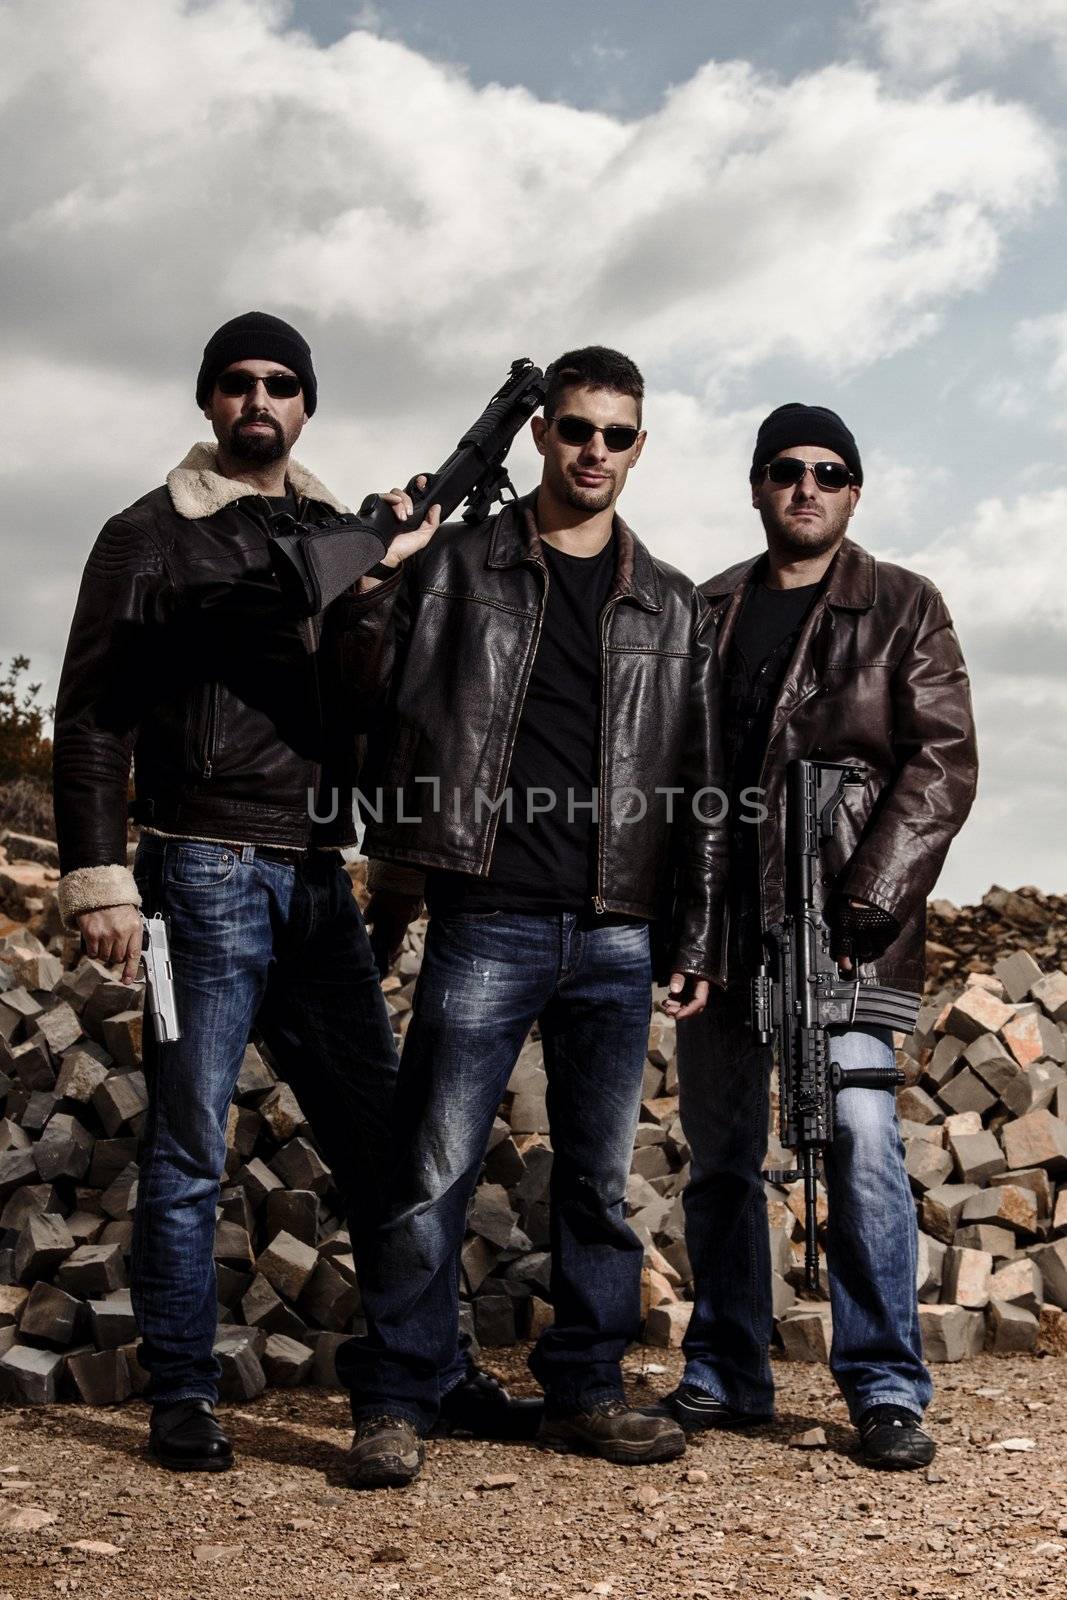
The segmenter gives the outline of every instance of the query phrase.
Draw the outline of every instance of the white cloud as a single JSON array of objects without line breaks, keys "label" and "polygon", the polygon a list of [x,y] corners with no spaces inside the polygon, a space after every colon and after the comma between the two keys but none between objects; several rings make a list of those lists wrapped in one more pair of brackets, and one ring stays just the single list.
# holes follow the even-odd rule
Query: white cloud
[{"label": "white cloud", "polygon": [[863,10],[887,58],[901,68],[933,75],[953,68],[968,56],[994,61],[1001,60],[1017,47],[1048,45],[1067,62],[1067,5],[1064,0],[864,0]]}]

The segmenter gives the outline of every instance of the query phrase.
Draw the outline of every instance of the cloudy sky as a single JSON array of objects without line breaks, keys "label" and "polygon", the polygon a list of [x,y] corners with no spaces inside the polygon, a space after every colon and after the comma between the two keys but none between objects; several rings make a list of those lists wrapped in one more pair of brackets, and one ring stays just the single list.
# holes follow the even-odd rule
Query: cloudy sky
[{"label": "cloudy sky", "polygon": [[[1062,188],[1067,0],[757,0],[741,8],[723,0],[623,1],[592,10],[553,0],[404,0],[362,5],[331,0],[8,0],[0,13],[5,387],[4,581],[0,588],[0,649],[27,653],[53,695],[81,566],[101,522],[157,483],[205,428],[191,393],[204,338],[225,318],[255,306],[290,318],[310,337],[320,378],[320,407],[299,455],[350,502],[441,459],[518,354],[545,362],[571,343],[608,342],[631,353],[647,375],[649,443],[623,509],[653,550],[700,580],[758,547],[760,528],[747,502],[745,472],[757,421],[784,399],[835,406],[856,431],[868,479],[854,534],[878,554],[915,567],[942,585],[972,669],[984,765],[980,801],[944,872],[940,893],[973,900],[993,881],[1067,890],[1063,825],[1067,700],[1063,569],[1067,556],[1067,245]],[[520,487],[534,480],[534,457],[526,445],[514,453]]]}]

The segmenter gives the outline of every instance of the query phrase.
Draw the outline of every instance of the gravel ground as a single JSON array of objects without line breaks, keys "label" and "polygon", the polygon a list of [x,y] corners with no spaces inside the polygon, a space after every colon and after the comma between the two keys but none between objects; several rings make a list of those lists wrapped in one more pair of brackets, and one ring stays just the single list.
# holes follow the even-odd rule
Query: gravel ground
[{"label": "gravel ground", "polygon": [[[431,1443],[423,1479],[407,1490],[357,1494],[345,1487],[341,1469],[349,1438],[344,1397],[320,1390],[274,1391],[249,1406],[222,1410],[240,1455],[236,1469],[214,1478],[168,1474],[143,1459],[147,1412],[139,1402],[120,1409],[0,1407],[0,1580],[0,1600],[78,1594],[96,1600],[378,1600],[614,1596],[621,1600],[713,1600],[731,1594],[787,1600],[847,1600],[1055,1595],[1067,1593],[1067,1358],[986,1358],[936,1371],[937,1391],[928,1419],[941,1447],[933,1468],[918,1474],[875,1474],[853,1460],[853,1433],[825,1368],[778,1363],[780,1423],[754,1436],[704,1435],[678,1463],[633,1470],[526,1448],[451,1441]],[[670,1386],[680,1363],[671,1355],[667,1372],[642,1381],[640,1352],[627,1363],[640,1401]],[[53,1518],[34,1530],[10,1531],[12,1508],[36,1508]],[[505,1352],[495,1368],[521,1386],[521,1352]],[[804,1449],[797,1436],[823,1426],[826,1446]]]}]

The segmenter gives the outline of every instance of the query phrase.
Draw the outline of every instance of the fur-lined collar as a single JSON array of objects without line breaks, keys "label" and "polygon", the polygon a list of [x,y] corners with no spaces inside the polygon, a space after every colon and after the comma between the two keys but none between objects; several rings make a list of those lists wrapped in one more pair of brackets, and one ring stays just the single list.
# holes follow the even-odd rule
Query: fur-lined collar
[{"label": "fur-lined collar", "polygon": [[[217,446],[213,443],[197,442],[180,464],[168,474],[166,481],[175,511],[182,517],[190,520],[212,516],[225,506],[247,495],[260,493],[252,485],[224,476],[217,471]],[[336,497],[307,469],[291,458],[288,465],[288,483],[299,495],[325,504],[335,511],[344,513],[349,509]]]}]

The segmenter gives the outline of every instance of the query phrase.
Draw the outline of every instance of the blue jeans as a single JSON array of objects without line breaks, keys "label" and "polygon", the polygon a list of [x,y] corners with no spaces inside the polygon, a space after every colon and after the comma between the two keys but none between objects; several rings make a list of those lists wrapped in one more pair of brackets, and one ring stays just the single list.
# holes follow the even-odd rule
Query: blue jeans
[{"label": "blue jeans", "polygon": [[398,1064],[391,1029],[364,925],[339,856],[333,852],[294,866],[260,856],[252,848],[143,836],[134,868],[147,915],[160,910],[168,919],[181,1040],[159,1046],[146,1021],[143,1056],[150,1100],[142,1136],[132,1264],[132,1299],[141,1336],[140,1359],[152,1375],[147,1398],[158,1404],[190,1398],[216,1399],[220,1368],[212,1352],[217,1314],[213,1252],[217,1201],[226,1152],[225,1125],[245,1049],[254,1024],[279,1070],[296,1092],[347,1208],[354,1247],[359,1255],[388,1158],[388,1123]]},{"label": "blue jeans", "polygon": [[[767,1207],[760,1170],[767,1148],[772,1049],[758,1044],[747,1018],[748,992],[739,986],[712,997],[705,1012],[678,1025],[678,1063],[682,1122],[692,1153],[691,1178],[684,1197],[687,1245],[694,1272],[694,1309],[683,1347],[687,1362],[684,1379],[736,1409],[757,1415],[772,1413],[774,1392],[769,1355],[773,1324]],[[836,1095],[836,1131],[824,1162],[829,1209],[826,1249],[833,1322],[831,1367],[854,1421],[873,1404],[896,1404],[921,1416],[933,1390],[921,1350],[916,1289],[917,1227],[891,1091],[853,1087]],[[891,1033],[884,1028],[831,1029],[832,1057],[846,1067],[892,1060]]]},{"label": "blue jeans", "polygon": [[432,916],[402,1059],[397,1096],[397,1169],[381,1234],[360,1285],[369,1333],[338,1351],[338,1373],[351,1389],[355,1418],[385,1411],[407,1417],[423,1433],[436,1421],[441,1397],[455,1379],[459,1251],[491,1126],[530,1026],[540,1020],[554,1156],[550,1190],[553,1324],[539,1340],[529,1362],[552,1408],[569,1411],[622,1393],[620,1358],[639,1330],[642,1246],[625,1221],[625,1192],[639,1111],[650,1009],[650,959],[647,927],[643,923],[583,928],[573,914],[527,915],[499,913]]}]

